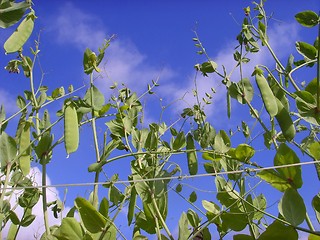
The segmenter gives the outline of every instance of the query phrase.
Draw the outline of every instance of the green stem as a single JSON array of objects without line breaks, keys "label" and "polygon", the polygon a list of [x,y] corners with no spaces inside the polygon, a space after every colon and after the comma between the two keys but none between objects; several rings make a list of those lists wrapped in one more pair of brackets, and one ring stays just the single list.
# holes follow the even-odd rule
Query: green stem
[{"label": "green stem", "polygon": [[[0,211],[2,215],[3,213],[3,205],[5,194],[6,196],[5,192],[8,187],[10,175],[11,165],[11,163],[8,163],[6,169],[6,174],[5,178],[3,191],[1,192],[0,197]],[[3,218],[0,218],[0,239],[2,239],[2,230]]]},{"label": "green stem", "polygon": [[158,206],[153,195],[151,197],[152,199],[152,203],[155,209],[157,216],[161,223],[167,234],[171,240],[175,240],[174,239],[171,233],[162,216],[158,208]]},{"label": "green stem", "polygon": [[[317,51],[318,49],[317,60],[317,111],[319,114],[320,110],[320,88],[319,90],[320,84],[320,44],[318,41],[318,46],[316,47],[318,47]],[[320,40],[320,22],[318,25],[318,40]]]},{"label": "green stem", "polygon": [[[99,163],[100,161],[100,154],[99,150],[97,132],[96,127],[96,123],[94,114],[93,101],[94,103],[93,88],[93,74],[91,74],[90,77],[90,91],[92,108],[91,112],[92,118],[92,128],[94,143],[96,158],[96,162]],[[94,184],[93,195],[93,205],[97,210],[98,206],[98,190],[99,186],[96,184],[95,186]],[[99,176],[100,172],[98,170],[95,174],[94,182],[96,183],[99,182]]]},{"label": "green stem", "polygon": [[306,221],[308,226],[311,231],[315,231],[315,229],[310,218],[308,213],[306,213]]}]

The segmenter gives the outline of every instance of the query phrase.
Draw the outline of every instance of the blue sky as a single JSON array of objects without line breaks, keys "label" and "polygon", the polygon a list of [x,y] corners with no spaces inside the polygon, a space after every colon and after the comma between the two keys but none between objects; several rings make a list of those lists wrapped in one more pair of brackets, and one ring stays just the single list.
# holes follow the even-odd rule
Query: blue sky
[{"label": "blue sky", "polygon": [[[206,60],[197,54],[192,40],[194,36],[193,29],[197,31],[210,56],[220,67],[222,62],[229,70],[234,66],[232,54],[236,45],[235,37],[239,33],[244,15],[242,8],[250,5],[251,1],[144,1],[93,1],[55,1],[45,2],[36,0],[34,7],[37,17],[35,29],[28,46],[32,45],[40,32],[40,56],[41,66],[45,75],[43,84],[52,89],[62,86],[66,88],[71,82],[76,88],[88,83],[89,79],[83,74],[82,63],[83,53],[86,47],[95,50],[102,45],[104,39],[116,33],[116,37],[107,51],[101,76],[95,82],[107,97],[111,94],[109,87],[115,82],[124,83],[137,92],[143,92],[152,79],[159,79],[160,87],[156,89],[157,95],[149,97],[146,101],[146,122],[158,121],[160,110],[160,98],[164,106],[184,96],[185,101],[191,104],[195,101],[192,95],[194,72],[193,66]],[[270,1],[266,3],[266,11],[274,13],[269,34],[271,44],[284,62],[289,53],[294,52],[294,40],[314,41],[316,34],[315,30],[307,31],[294,22],[294,16],[297,12],[310,9],[317,12],[320,8],[320,4],[318,0],[306,1]],[[61,145],[48,167],[48,176],[53,184],[88,182],[93,181],[93,175],[87,173],[87,167],[93,162],[94,156],[92,142],[81,140],[79,151],[67,158]],[[233,128],[243,120],[241,113],[245,108],[237,107],[231,121],[226,122],[224,87],[220,86],[220,79],[213,77],[206,78],[198,77],[199,90],[207,91],[213,85],[218,91],[213,97],[213,103],[206,110],[212,124],[218,128],[227,127]],[[15,111],[15,96],[27,88],[28,84],[22,75],[16,76],[0,71],[0,104],[4,103],[9,116]],[[266,51],[252,57],[252,62],[244,73],[251,76],[252,68],[257,63],[271,64],[271,57]],[[166,110],[166,118],[169,123],[177,119],[180,110],[188,105],[183,101],[179,101]],[[77,196],[87,196],[92,188],[86,187],[68,188],[67,203]],[[81,134],[82,139],[92,139],[90,129],[82,129]],[[0,39],[3,43],[13,29],[3,31]],[[13,55],[6,56],[2,55],[2,68]],[[59,106],[53,106],[49,108],[54,115]],[[301,74],[301,82],[311,80],[306,76]],[[62,199],[64,188],[58,188],[59,195]],[[173,222],[178,222],[178,216],[173,216]],[[126,179],[125,171],[120,178]],[[52,198],[58,193],[53,190]],[[36,76],[40,79],[40,70]],[[14,130],[14,124],[8,128]],[[238,75],[234,74],[235,82]],[[101,132],[104,126],[101,122]],[[117,169],[119,165],[111,167]]]}]

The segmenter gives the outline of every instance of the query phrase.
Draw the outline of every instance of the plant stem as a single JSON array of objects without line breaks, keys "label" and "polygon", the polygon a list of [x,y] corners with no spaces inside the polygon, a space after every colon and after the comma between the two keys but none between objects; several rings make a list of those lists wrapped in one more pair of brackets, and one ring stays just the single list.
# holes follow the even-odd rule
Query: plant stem
[{"label": "plant stem", "polygon": [[[317,60],[317,111],[319,114],[320,110],[320,88],[319,90],[320,84],[320,43],[318,42],[317,51],[318,49]],[[320,39],[320,22],[318,25],[318,40]]]},{"label": "plant stem", "polygon": [[171,233],[162,216],[158,208],[158,206],[156,202],[153,193],[151,197],[152,199],[152,203],[155,209],[157,216],[159,219],[163,227],[171,240],[175,240],[174,239]]},{"label": "plant stem", "polygon": [[[5,192],[8,187],[9,180],[10,176],[11,163],[8,163],[7,166],[6,170],[6,174],[5,178],[3,191],[1,192],[0,197],[0,213],[3,214],[3,205],[5,194],[6,196]],[[0,239],[2,239],[2,230],[3,218],[0,218]]]},{"label": "plant stem", "polygon": [[311,231],[315,231],[315,229],[310,218],[308,213],[306,211],[306,221],[308,226]]},{"label": "plant stem", "polygon": [[[91,109],[92,121],[92,127],[94,144],[96,157],[96,162],[99,163],[100,161],[100,154],[99,150],[97,134],[95,117],[94,114],[94,109],[93,105],[94,101],[93,90],[93,75],[91,72],[90,77],[90,87],[91,103],[92,107],[91,105],[92,111]],[[98,190],[99,186],[96,184],[95,186],[94,184],[93,197],[93,205],[97,210],[98,206]],[[98,171],[95,173],[95,177],[94,181],[95,183],[99,182],[99,177],[100,171]]]}]

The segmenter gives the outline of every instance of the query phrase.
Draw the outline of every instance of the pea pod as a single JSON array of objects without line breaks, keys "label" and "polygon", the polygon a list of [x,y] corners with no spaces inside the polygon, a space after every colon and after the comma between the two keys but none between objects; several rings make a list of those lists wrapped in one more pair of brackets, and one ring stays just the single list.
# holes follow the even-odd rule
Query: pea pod
[{"label": "pea pod", "polygon": [[67,154],[69,154],[76,151],[78,147],[79,143],[79,134],[78,119],[76,109],[73,103],[68,101],[65,105],[64,112],[64,137],[65,147]]},{"label": "pea pod", "polygon": [[33,11],[32,10],[20,24],[16,30],[7,40],[4,45],[4,50],[5,48],[6,53],[13,53],[19,51],[23,46],[30,36],[33,30],[34,26],[34,22],[35,16]]},{"label": "pea pod", "polygon": [[255,76],[256,78],[256,82],[257,84],[265,107],[271,118],[277,115],[278,111],[278,106],[276,100],[276,98],[273,93],[267,81],[263,75],[259,73],[258,72]]},{"label": "pea pod", "polygon": [[195,151],[191,151],[191,150],[195,150],[194,141],[192,136],[189,132],[187,136],[187,140],[186,149],[188,150],[187,155],[188,163],[188,167],[190,175],[194,175],[197,174],[198,168],[197,156]]},{"label": "pea pod", "polygon": [[278,108],[278,114],[275,116],[278,122],[283,135],[286,139],[286,140],[291,141],[294,137],[296,133],[296,131],[292,120],[287,110],[283,105],[280,100],[276,98],[276,100]]},{"label": "pea pod", "polygon": [[31,156],[30,139],[30,122],[25,122],[21,132],[19,144],[19,153],[21,153],[21,155],[19,159],[19,166],[24,176],[26,176],[30,171]]}]

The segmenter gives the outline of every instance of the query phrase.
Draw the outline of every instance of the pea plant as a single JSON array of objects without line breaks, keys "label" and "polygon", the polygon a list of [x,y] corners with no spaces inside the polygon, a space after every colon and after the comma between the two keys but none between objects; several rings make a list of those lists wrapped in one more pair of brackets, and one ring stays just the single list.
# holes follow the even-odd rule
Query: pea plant
[{"label": "pea plant", "polygon": [[[142,101],[147,95],[153,94],[159,85],[157,81],[152,81],[147,87],[145,92],[139,95],[124,85],[115,84],[110,87],[115,93],[107,100],[95,83],[95,76],[101,72],[100,66],[114,37],[107,39],[96,53],[88,48],[84,50],[83,69],[89,80],[89,85],[75,89],[71,84],[67,89],[59,87],[50,92],[41,79],[35,78],[35,67],[40,49],[38,40],[28,53],[22,48],[30,37],[36,20],[36,14],[30,2],[1,1],[0,6],[0,27],[7,28],[19,24],[16,29],[3,45],[7,54],[14,53],[19,57],[10,61],[5,69],[11,73],[20,73],[21,68],[25,78],[29,80],[28,90],[17,96],[18,111],[7,118],[4,105],[0,109],[0,151],[1,169],[0,222],[0,239],[18,239],[20,229],[30,226],[36,217],[33,213],[34,206],[41,200],[45,230],[40,239],[64,240],[69,239],[147,239],[153,235],[160,239],[211,239],[215,233],[221,239],[232,235],[235,240],[258,239],[298,239],[299,234],[308,234],[310,239],[320,239],[320,235],[316,228],[307,204],[313,208],[312,215],[320,223],[320,193],[313,197],[309,204],[299,192],[303,187],[301,164],[312,162],[319,177],[320,144],[318,139],[320,105],[319,34],[314,43],[296,42],[298,61],[291,54],[284,65],[270,44],[268,34],[271,17],[265,12],[264,1],[253,3],[253,11],[248,6],[244,10],[245,15],[233,57],[235,61],[233,69],[219,68],[206,51],[197,33],[193,39],[199,54],[205,57],[204,63],[194,65],[197,74],[219,78],[225,87],[228,117],[232,116],[231,105],[235,102],[247,107],[249,116],[255,121],[254,127],[242,120],[238,131],[243,133],[243,138],[225,129],[217,131],[206,117],[204,106],[209,104],[213,93],[207,93],[201,101],[198,95],[198,88],[194,92],[198,103],[183,110],[179,118],[169,125],[162,119],[157,123],[151,123],[145,128],[143,124],[144,108]],[[64,207],[61,201],[48,202],[46,174],[58,145],[64,145],[67,156],[77,151],[81,139],[80,128],[89,127],[92,133],[95,158],[87,168],[93,177],[93,187],[89,198],[76,197],[70,211],[60,219],[60,224],[49,226],[49,213],[59,218],[58,214]],[[216,195],[209,198],[196,190],[189,193],[187,179],[200,176],[207,177],[214,181]],[[250,77],[243,74],[252,54],[259,54],[260,48],[266,48],[273,58],[274,66],[256,65]],[[311,10],[297,13],[295,18],[302,26],[320,31],[320,16]],[[117,171],[110,177],[103,175],[105,168],[117,161],[131,172],[126,181],[120,181]],[[170,227],[168,217],[175,204],[172,200],[172,194],[184,201],[185,211],[181,211],[175,227]],[[269,211],[268,195],[263,190],[267,184],[280,193],[276,211]],[[318,69],[315,78],[302,85],[292,75],[299,71],[308,71],[313,68]],[[30,175],[31,163],[41,166],[42,182],[40,188],[35,185]],[[274,154],[273,163],[260,161],[257,156],[257,151],[263,144],[268,155]],[[122,212],[126,212],[126,224],[132,232],[128,237],[117,223]],[[7,124],[19,118],[15,132],[11,133]],[[97,129],[97,121],[105,123],[103,135]],[[58,106],[54,118],[47,105]],[[108,195],[103,195],[100,190],[99,182],[104,182],[102,187],[108,190]],[[85,89],[85,96],[79,96],[79,89]],[[17,208],[23,209],[22,217],[17,215]],[[240,79],[232,81],[235,73],[239,73]],[[7,236],[3,236],[3,231],[9,225]],[[231,138],[236,139],[237,145],[231,145]],[[12,202],[18,190],[18,197]],[[201,197],[201,205],[196,203]],[[173,231],[178,225],[178,233]]]}]

